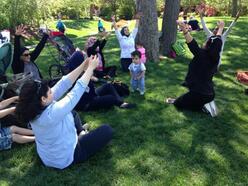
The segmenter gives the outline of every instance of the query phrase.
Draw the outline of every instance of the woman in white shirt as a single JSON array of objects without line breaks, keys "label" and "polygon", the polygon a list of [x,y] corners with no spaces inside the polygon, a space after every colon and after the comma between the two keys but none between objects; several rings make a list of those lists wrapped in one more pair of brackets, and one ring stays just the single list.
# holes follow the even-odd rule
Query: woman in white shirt
[{"label": "woman in white shirt", "polygon": [[131,54],[134,50],[135,52],[135,39],[138,32],[138,28],[140,16],[140,14],[135,15],[136,23],[134,30],[130,33],[130,32],[127,26],[125,26],[119,31],[114,17],[112,17],[113,22],[113,26],[115,30],[115,33],[119,42],[121,50],[121,56],[120,54],[121,61],[120,59],[121,65],[121,67],[124,72],[129,72],[128,68],[129,66],[132,62]]}]

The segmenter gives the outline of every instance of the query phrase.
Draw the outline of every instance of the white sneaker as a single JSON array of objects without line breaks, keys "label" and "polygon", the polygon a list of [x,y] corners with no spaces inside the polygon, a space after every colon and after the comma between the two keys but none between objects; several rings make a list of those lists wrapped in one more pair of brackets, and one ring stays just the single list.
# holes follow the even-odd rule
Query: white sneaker
[{"label": "white sneaker", "polygon": [[205,104],[203,108],[203,110],[207,111],[212,117],[216,117],[218,113],[217,110],[216,104],[215,104],[214,100],[210,102]]},{"label": "white sneaker", "polygon": [[144,95],[145,92],[144,91],[140,91],[140,95]]}]

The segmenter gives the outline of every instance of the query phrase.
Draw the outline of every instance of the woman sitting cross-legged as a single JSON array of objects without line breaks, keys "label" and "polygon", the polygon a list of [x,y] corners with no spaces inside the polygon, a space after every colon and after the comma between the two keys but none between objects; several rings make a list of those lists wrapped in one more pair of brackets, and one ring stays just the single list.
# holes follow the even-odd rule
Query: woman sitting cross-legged
[{"label": "woman sitting cross-legged", "polygon": [[105,32],[101,32],[101,39],[97,39],[96,37],[89,37],[85,46],[85,50],[87,53],[87,55],[88,57],[92,55],[97,55],[99,60],[99,63],[95,71],[94,72],[94,76],[97,78],[106,78],[106,79],[115,77],[116,75],[116,66],[105,66],[105,59],[103,53],[103,49],[107,42],[107,38],[109,34],[110,33]]},{"label": "woman sitting cross-legged", "polygon": [[187,76],[186,76],[184,84],[190,91],[176,99],[168,98],[166,101],[167,103],[174,104],[177,108],[182,109],[197,110],[201,110],[205,104],[210,102],[214,100],[215,94],[212,79],[217,70],[218,63],[220,58],[220,53],[222,45],[221,35],[224,27],[224,23],[222,20],[219,25],[219,28],[216,36],[210,37],[206,43],[203,48],[200,48],[195,40],[189,33],[188,28],[186,24],[182,22],[178,22],[178,24],[181,29],[182,30],[189,48],[194,56],[192,60],[189,65]]},{"label": "woman sitting cross-legged", "polygon": [[[72,111],[85,91],[95,68],[98,63],[98,59],[96,56],[87,59],[77,68],[57,82],[51,89],[45,81],[40,82],[31,80],[24,84],[21,90],[19,98],[19,102],[16,107],[16,113],[19,119],[24,122],[29,122],[35,135],[38,155],[46,166],[61,169],[65,168],[72,164],[82,162],[84,161],[93,155],[108,143],[112,137],[112,129],[109,125],[104,125],[86,134],[78,124],[73,116]],[[76,82],[72,89],[63,97],[62,97],[72,86]],[[87,69],[82,77],[78,78],[85,69]]]}]

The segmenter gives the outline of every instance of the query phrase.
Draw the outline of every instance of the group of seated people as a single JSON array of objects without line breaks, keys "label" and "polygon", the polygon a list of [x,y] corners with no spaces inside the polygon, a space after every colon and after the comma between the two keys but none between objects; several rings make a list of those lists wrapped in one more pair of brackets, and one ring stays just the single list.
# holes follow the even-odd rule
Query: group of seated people
[{"label": "group of seated people", "polygon": [[[121,108],[132,108],[134,105],[124,101],[112,84],[108,83],[96,88],[91,78],[94,75],[100,78],[107,76],[114,77],[116,70],[116,66],[105,67],[105,60],[102,50],[106,43],[106,32],[101,39],[90,37],[87,42],[85,48],[88,57],[85,59],[81,51],[76,51],[69,60],[70,72],[65,75],[52,86],[49,81],[44,80],[40,71],[35,61],[44,47],[50,33],[45,33],[40,42],[32,52],[20,45],[20,38],[25,32],[25,27],[21,25],[16,28],[14,46],[14,57],[12,65],[13,73],[32,72],[32,80],[28,80],[22,87],[19,96],[2,101],[0,105],[0,118],[2,118],[12,113],[15,113],[16,118],[22,126],[31,125],[32,130],[15,126],[5,127],[0,129],[0,150],[7,149],[11,147],[12,142],[23,143],[35,141],[39,157],[46,166],[63,169],[73,164],[83,162],[101,149],[112,139],[113,131],[109,125],[105,124],[92,131],[88,131],[75,110],[84,112],[102,109],[108,109],[114,106]],[[177,109],[201,110],[207,104],[214,100],[215,94],[212,78],[218,69],[225,40],[222,34],[224,27],[224,21],[218,21],[216,31],[207,40],[202,49],[199,47],[196,41],[190,34],[188,25],[178,20],[178,25],[183,33],[187,44],[194,57],[190,63],[187,75],[183,84],[189,91],[183,95],[175,99],[171,98],[166,99],[166,103],[173,104]],[[138,29],[140,15],[136,15],[136,26],[130,34],[128,27],[123,27],[120,32],[113,17],[113,26],[121,49],[120,64],[123,72],[130,72],[131,80],[130,79],[131,91],[139,91],[142,96],[145,92],[145,52],[142,46],[135,48],[135,39]],[[5,109],[8,105],[17,102],[15,106]]]}]

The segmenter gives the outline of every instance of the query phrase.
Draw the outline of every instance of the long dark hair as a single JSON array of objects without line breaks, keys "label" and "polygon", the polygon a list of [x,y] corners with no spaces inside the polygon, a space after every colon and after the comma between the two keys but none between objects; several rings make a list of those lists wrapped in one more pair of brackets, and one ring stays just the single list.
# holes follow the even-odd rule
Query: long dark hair
[{"label": "long dark hair", "polygon": [[37,115],[41,114],[42,112],[45,108],[42,104],[41,99],[42,96],[47,97],[47,93],[49,89],[48,82],[46,81],[39,81],[29,80],[22,86],[19,97],[19,101],[16,107],[15,113],[19,121],[26,123],[29,122],[33,120],[37,117]]}]

